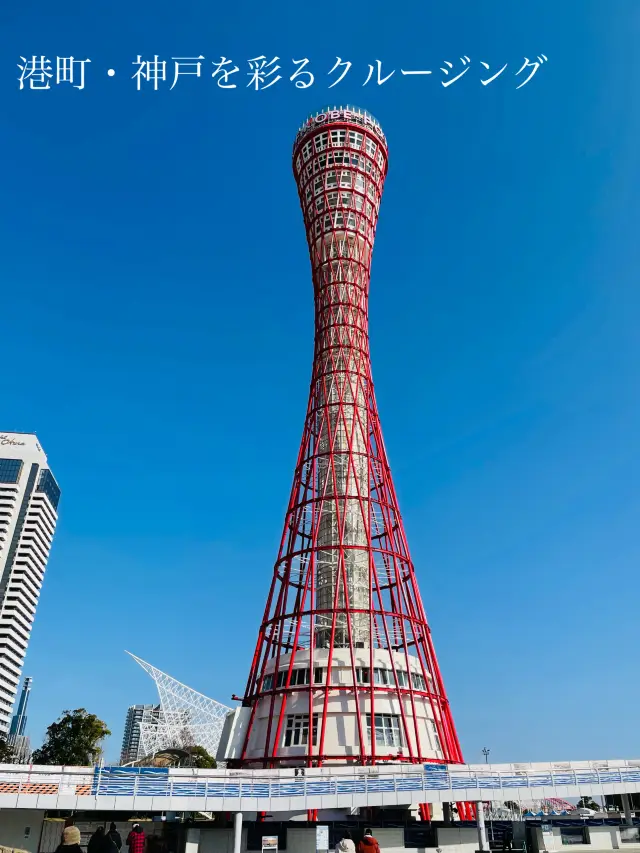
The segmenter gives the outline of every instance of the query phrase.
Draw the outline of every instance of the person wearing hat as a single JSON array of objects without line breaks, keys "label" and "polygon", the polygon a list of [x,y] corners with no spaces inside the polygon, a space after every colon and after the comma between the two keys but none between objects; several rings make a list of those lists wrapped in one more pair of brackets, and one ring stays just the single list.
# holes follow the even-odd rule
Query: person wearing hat
[{"label": "person wearing hat", "polygon": [[105,835],[105,853],[119,853],[122,847],[122,839],[120,834],[117,830],[116,823],[111,821],[109,832]]},{"label": "person wearing hat", "polygon": [[68,826],[63,831],[62,841],[58,847],[56,853],[84,853],[80,845],[81,837],[79,829],[74,826]]},{"label": "person wearing hat", "polygon": [[144,853],[145,847],[145,834],[140,824],[134,822],[132,829],[128,835],[126,842],[129,849],[129,853]]}]

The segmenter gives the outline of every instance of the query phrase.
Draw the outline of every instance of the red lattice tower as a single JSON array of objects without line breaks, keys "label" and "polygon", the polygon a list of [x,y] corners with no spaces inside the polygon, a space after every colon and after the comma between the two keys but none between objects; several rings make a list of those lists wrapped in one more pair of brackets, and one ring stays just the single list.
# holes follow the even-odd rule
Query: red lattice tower
[{"label": "red lattice tower", "polygon": [[371,259],[378,213],[388,162],[387,142],[377,120],[357,108],[338,108],[311,117],[299,131],[294,146],[293,161],[309,246],[315,297],[315,351],[308,408],[279,553],[245,693],[242,745],[234,764],[247,767],[316,766],[339,763],[422,762],[459,763],[462,756],[412,564],[383,441],[371,374],[368,332],[368,299]]}]

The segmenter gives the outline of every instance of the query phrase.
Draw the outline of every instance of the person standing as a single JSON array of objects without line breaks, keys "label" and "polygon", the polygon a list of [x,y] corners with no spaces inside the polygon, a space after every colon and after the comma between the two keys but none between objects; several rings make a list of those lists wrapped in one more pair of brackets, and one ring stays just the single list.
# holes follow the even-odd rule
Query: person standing
[{"label": "person standing", "polygon": [[104,853],[105,833],[105,826],[98,826],[94,833],[92,835],[87,845],[87,853]]},{"label": "person standing", "polygon": [[359,843],[357,849],[358,853],[380,853],[380,849],[378,841],[373,836],[371,828],[366,828],[363,839]]},{"label": "person standing", "polygon": [[120,834],[117,830],[115,822],[111,822],[109,831],[105,837],[105,853],[120,853],[122,846],[122,839]]},{"label": "person standing", "polygon": [[129,853],[144,853],[145,849],[145,836],[142,827],[137,823],[133,825],[132,829],[128,835],[126,842],[128,846]]},{"label": "person standing", "polygon": [[61,842],[57,849],[56,853],[84,853],[80,845],[81,837],[79,829],[72,825],[64,828]]},{"label": "person standing", "polygon": [[348,830],[343,833],[342,839],[338,843],[335,848],[335,853],[356,853],[355,845],[352,839],[351,833]]},{"label": "person standing", "polygon": [[510,826],[505,829],[503,836],[503,843],[502,847],[503,851],[512,851],[513,833],[511,826]]}]

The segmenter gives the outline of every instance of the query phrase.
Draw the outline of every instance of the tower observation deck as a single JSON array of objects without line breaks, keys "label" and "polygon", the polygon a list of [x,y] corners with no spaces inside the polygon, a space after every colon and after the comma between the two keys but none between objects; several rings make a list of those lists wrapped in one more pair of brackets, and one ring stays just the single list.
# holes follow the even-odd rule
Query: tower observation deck
[{"label": "tower observation deck", "polygon": [[373,386],[369,351],[368,306],[371,260],[382,193],[388,167],[388,147],[381,125],[367,112],[354,107],[336,107],[311,116],[298,131],[293,148],[293,168],[303,214],[311,264],[315,304],[315,348],[308,407],[279,552],[241,708],[229,724],[227,758],[231,766],[266,767],[392,762],[462,762],[462,757],[409,552],[383,440]]}]

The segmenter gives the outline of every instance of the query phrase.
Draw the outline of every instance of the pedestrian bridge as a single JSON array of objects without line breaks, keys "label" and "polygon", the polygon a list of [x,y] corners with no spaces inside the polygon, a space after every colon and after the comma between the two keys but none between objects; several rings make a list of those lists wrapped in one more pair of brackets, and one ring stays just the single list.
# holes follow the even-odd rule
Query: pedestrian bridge
[{"label": "pedestrian bridge", "polygon": [[292,769],[272,770],[204,770],[192,769],[100,767],[92,768],[9,765],[0,765],[0,808],[99,811],[171,811],[286,812],[299,810],[411,805],[422,802],[491,801],[523,801],[640,792],[640,759],[534,764],[454,765],[381,765],[370,767],[309,768],[303,772]]}]

